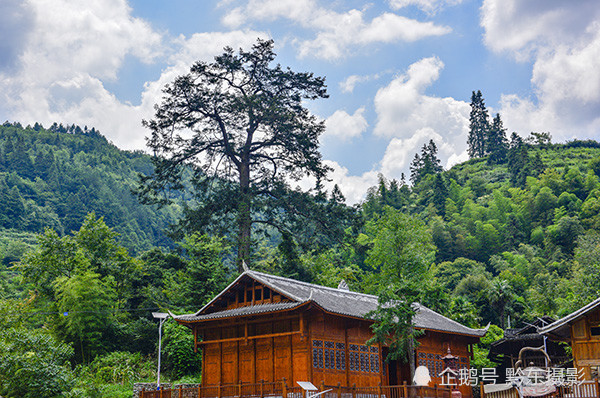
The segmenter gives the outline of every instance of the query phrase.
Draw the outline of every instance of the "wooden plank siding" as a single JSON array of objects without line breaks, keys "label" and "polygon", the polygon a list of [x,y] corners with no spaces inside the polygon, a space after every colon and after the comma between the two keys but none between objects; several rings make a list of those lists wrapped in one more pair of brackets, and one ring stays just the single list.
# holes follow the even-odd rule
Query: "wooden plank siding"
[{"label": "wooden plank siding", "polygon": [[[202,388],[239,385],[257,385],[267,383],[278,383],[285,379],[288,386],[296,386],[297,381],[309,381],[318,386],[358,387],[376,389],[380,386],[410,384],[408,364],[385,361],[388,348],[379,344],[367,346],[367,342],[373,335],[370,326],[374,323],[355,310],[355,306],[365,313],[373,305],[377,306],[376,297],[344,291],[304,284],[296,286],[297,290],[285,288],[299,282],[288,279],[268,280],[263,284],[244,273],[199,312],[175,318],[178,322],[193,330],[195,349],[203,351]],[[430,387],[441,383],[429,356],[443,357],[450,347],[452,354],[465,359],[463,364],[469,368],[471,354],[470,345],[480,340],[475,330],[459,325],[426,308],[421,308],[425,327],[440,324],[452,330],[463,330],[466,334],[428,330],[419,339],[420,344],[416,349],[415,357],[418,365],[419,355],[424,355],[425,365],[432,369]],[[471,397],[471,390],[461,388],[464,397]],[[344,303],[339,311],[335,304]],[[327,296],[329,301],[318,302]]]},{"label": "wooden plank siding", "polygon": [[590,381],[593,377],[597,377],[597,370],[600,366],[600,334],[598,328],[600,328],[600,309],[587,314],[585,317],[571,324],[571,341],[572,353],[574,360],[574,366],[583,369],[585,379]]}]

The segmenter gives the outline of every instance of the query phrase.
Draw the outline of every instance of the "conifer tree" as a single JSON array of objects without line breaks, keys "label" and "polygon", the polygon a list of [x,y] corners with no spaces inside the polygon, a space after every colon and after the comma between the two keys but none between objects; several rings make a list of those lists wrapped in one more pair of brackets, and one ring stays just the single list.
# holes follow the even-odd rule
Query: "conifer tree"
[{"label": "conifer tree", "polygon": [[471,158],[483,157],[486,153],[486,140],[489,127],[488,113],[480,89],[477,92],[473,91],[471,96],[470,128],[468,138],[468,153]]},{"label": "conifer tree", "polygon": [[489,155],[487,162],[490,164],[500,164],[506,161],[508,150],[508,144],[506,136],[506,130],[504,127],[499,113],[497,113],[492,122],[492,126],[488,131],[486,142],[486,151]]},{"label": "conifer tree", "polygon": [[421,155],[416,154],[410,166],[411,176],[410,178],[414,185],[417,185],[426,175],[435,175],[443,170],[440,159],[436,156],[438,151],[437,146],[433,140],[430,140],[428,144],[424,144],[421,149]]}]

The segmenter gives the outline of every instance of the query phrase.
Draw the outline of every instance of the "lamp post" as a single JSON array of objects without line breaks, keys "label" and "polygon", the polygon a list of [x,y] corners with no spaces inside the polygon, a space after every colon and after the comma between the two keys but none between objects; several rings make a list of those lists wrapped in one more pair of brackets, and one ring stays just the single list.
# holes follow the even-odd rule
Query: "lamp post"
[{"label": "lamp post", "polygon": [[159,335],[158,358],[157,384],[157,390],[160,390],[160,378],[161,356],[161,336],[162,326],[169,316],[169,314],[165,313],[153,312],[152,314],[155,319],[159,319],[160,320],[159,325],[159,332],[158,330]]}]

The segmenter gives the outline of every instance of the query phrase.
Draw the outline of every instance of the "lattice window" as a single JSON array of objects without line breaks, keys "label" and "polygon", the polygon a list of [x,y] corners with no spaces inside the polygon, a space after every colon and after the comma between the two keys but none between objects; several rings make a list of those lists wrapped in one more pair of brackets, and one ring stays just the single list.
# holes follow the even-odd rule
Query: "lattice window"
[{"label": "lattice window", "polygon": [[313,367],[331,370],[345,370],[346,366],[345,343],[333,342],[334,341],[313,340]]},{"label": "lattice window", "polygon": [[[417,359],[418,357],[417,366],[425,366],[428,368],[431,377],[439,377],[439,374],[445,369],[443,359],[442,361],[443,355],[442,354],[438,354],[423,352],[418,352]],[[468,368],[468,357],[459,357],[458,361],[460,368]]]},{"label": "lattice window", "polygon": [[369,370],[368,367],[367,360],[368,354],[360,353],[360,370],[361,372],[365,372]]},{"label": "lattice window", "polygon": [[379,354],[371,354],[370,357],[371,361],[370,365],[370,371],[374,373],[379,373]]},{"label": "lattice window", "polygon": [[358,370],[357,367],[357,360],[358,353],[354,352],[350,352],[349,355],[350,356],[349,363],[349,369],[352,371]]},{"label": "lattice window", "polygon": [[316,368],[323,368],[324,363],[323,358],[323,341],[321,340],[313,340],[313,367]]}]

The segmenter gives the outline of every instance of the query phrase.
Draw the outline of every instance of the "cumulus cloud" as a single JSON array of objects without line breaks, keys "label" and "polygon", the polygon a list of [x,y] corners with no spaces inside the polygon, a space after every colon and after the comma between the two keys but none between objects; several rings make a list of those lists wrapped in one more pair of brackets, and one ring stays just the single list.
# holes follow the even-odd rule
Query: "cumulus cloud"
[{"label": "cumulus cloud", "polygon": [[6,0],[0,3],[0,39],[0,70],[13,67],[18,60],[18,57],[24,47],[30,32],[33,19],[28,4],[19,0]]},{"label": "cumulus cloud", "polygon": [[348,140],[360,136],[367,129],[368,125],[367,121],[364,116],[365,107],[361,107],[355,111],[353,116],[342,110],[337,110],[336,112],[326,119],[325,123],[326,129],[325,136],[333,137],[342,140]]},{"label": "cumulus cloud", "polygon": [[334,170],[328,175],[331,181],[325,182],[325,187],[330,191],[336,183],[339,186],[346,199],[346,203],[354,204],[363,200],[367,192],[368,188],[377,184],[378,180],[378,171],[369,171],[357,176],[351,175],[348,169],[336,162],[327,159],[324,163]]},{"label": "cumulus cloud", "polygon": [[438,79],[444,64],[436,57],[423,59],[411,65],[406,73],[397,77],[386,86],[378,90],[374,101],[377,114],[377,121],[374,132],[378,136],[391,138],[381,163],[381,171],[387,176],[399,179],[401,172],[406,172],[414,154],[420,151],[422,145],[433,138],[438,146],[440,157],[448,168],[461,158],[461,154],[465,151],[468,128],[469,104],[454,99],[429,96],[425,92],[430,85]]},{"label": "cumulus cloud", "polygon": [[[154,104],[160,101],[163,86],[179,75],[186,73],[193,62],[199,59],[210,61],[224,46],[249,47],[259,37],[267,38],[266,34],[250,30],[221,33],[197,33],[188,38],[182,36],[167,44],[173,47],[168,56],[165,41],[170,40],[164,33],[155,31],[145,20],[133,17],[126,0],[105,0],[96,2],[59,0],[55,1],[31,0],[26,3],[29,14],[31,35],[22,46],[17,65],[9,70],[0,70],[0,103],[11,119],[26,123],[40,122],[47,125],[55,121],[63,123],[94,126],[120,147],[130,149],[144,149],[146,132],[141,125],[141,119],[152,117]],[[104,86],[104,82],[115,80],[126,56],[134,57],[144,63],[168,62],[158,80],[145,83],[139,105],[122,102]]]},{"label": "cumulus cloud", "polygon": [[462,0],[389,0],[390,6],[395,9],[398,9],[413,5],[430,14],[432,14],[440,10],[446,6],[450,6],[462,3]]},{"label": "cumulus cloud", "polygon": [[316,37],[311,40],[305,40],[297,39],[300,57],[312,56],[332,60],[344,57],[356,46],[363,46],[374,43],[388,43],[401,41],[408,42],[416,41],[428,37],[444,35],[452,30],[446,26],[439,26],[431,22],[422,22],[392,13],[387,12],[377,16],[370,20],[366,20],[364,10],[352,9],[345,12],[338,12],[319,6],[315,0],[249,0],[245,7],[236,7],[225,15],[222,20],[225,25],[231,27],[238,27],[251,20],[268,21],[285,18],[305,28],[316,31]]},{"label": "cumulus cloud", "polygon": [[535,98],[526,98],[513,94],[503,95],[501,101],[501,111],[506,126],[523,134],[533,131],[550,131],[557,140],[573,138],[576,134],[580,137],[595,137],[600,124],[600,11],[595,0],[581,0],[575,8],[561,1],[485,0],[481,10],[481,25],[485,28],[484,42],[491,49],[499,53],[506,53],[521,61],[527,60],[533,63],[531,83],[535,93]]}]

